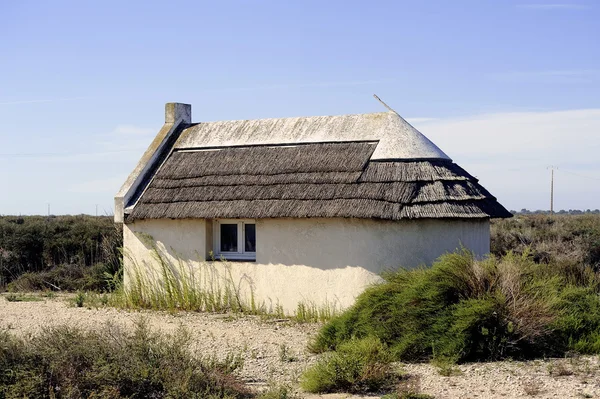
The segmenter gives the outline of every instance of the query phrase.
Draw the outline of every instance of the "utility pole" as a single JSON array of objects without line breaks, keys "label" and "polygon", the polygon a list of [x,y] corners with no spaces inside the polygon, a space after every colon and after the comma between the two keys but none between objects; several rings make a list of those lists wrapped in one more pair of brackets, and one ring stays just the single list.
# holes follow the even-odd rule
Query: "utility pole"
[{"label": "utility pole", "polygon": [[98,204],[95,204],[96,216],[97,218],[98,214]]},{"label": "utility pole", "polygon": [[553,213],[553,201],[554,181],[554,171],[555,167],[552,165],[547,168],[551,170],[551,181],[550,200],[550,211],[552,215]]},{"label": "utility pole", "polygon": [[49,217],[50,215],[50,203],[47,203],[47,213]]}]

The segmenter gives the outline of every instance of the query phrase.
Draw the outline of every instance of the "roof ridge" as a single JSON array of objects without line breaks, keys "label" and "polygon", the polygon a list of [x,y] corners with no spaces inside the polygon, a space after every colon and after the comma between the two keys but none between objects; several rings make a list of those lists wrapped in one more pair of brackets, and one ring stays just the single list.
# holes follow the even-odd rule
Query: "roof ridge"
[{"label": "roof ridge", "polygon": [[314,115],[275,117],[262,118],[246,119],[229,119],[206,121],[192,123],[191,126],[195,125],[213,123],[243,122],[258,121],[271,121],[280,120],[303,119],[332,118],[343,117],[361,116],[370,115],[381,115],[394,114],[400,116],[394,111],[380,111],[382,112],[362,113],[341,114],[327,115]]}]

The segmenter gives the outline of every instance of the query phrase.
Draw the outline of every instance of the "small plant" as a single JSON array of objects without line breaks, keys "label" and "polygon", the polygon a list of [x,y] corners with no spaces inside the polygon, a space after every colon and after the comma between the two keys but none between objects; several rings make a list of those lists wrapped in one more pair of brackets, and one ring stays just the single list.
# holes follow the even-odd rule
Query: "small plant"
[{"label": "small plant", "polygon": [[289,347],[284,343],[281,343],[279,349],[279,358],[281,362],[293,362],[298,360],[291,352]]},{"label": "small plant", "polygon": [[523,384],[523,389],[527,396],[535,396],[539,395],[542,391],[542,387],[540,383],[537,381],[529,381]]},{"label": "small plant", "polygon": [[434,399],[434,397],[430,395],[421,392],[420,381],[420,377],[417,375],[403,375],[396,387],[395,392],[388,394],[383,396],[382,399]]},{"label": "small plant", "polygon": [[257,397],[257,399],[292,399],[297,398],[297,394],[296,396],[288,385],[278,385],[271,383],[266,391],[260,393]]},{"label": "small plant", "polygon": [[44,291],[38,295],[41,297],[49,299],[55,299],[56,297],[56,293],[53,291],[46,290],[48,291]]},{"label": "small plant", "polygon": [[437,358],[432,360],[432,364],[436,367],[438,374],[445,377],[449,377],[463,374],[457,366],[455,360],[446,358]]},{"label": "small plant", "polygon": [[73,301],[76,307],[83,307],[86,297],[84,293],[80,291],[79,291],[73,299]]},{"label": "small plant", "polygon": [[361,339],[352,339],[340,345],[336,352],[327,353],[312,367],[307,370],[301,377],[301,386],[305,391],[317,393],[328,392],[372,392],[394,384],[399,377],[393,371],[391,365],[392,358],[386,346],[382,344],[380,340],[374,337],[369,337]]},{"label": "small plant", "polygon": [[285,313],[282,305],[278,303],[276,305],[273,313],[274,317],[281,319],[282,319],[285,317]]},{"label": "small plant", "polygon": [[554,377],[569,376],[573,375],[574,373],[573,369],[572,369],[565,364],[565,362],[561,361],[555,361],[557,362],[552,362],[548,364],[547,368],[548,374]]},{"label": "small plant", "polygon": [[17,302],[19,301],[19,297],[15,294],[13,293],[9,293],[11,294],[6,295],[5,298],[8,302]]}]

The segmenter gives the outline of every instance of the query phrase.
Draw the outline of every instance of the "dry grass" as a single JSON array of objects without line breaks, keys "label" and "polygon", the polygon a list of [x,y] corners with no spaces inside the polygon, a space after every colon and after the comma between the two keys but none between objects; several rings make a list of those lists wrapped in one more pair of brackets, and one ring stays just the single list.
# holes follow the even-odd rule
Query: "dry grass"
[{"label": "dry grass", "polygon": [[109,325],[89,331],[67,326],[57,326],[43,329],[41,333],[25,339],[15,337],[6,332],[0,331],[0,370],[11,370],[6,373],[0,373],[0,397],[72,398],[89,397],[116,398],[127,397],[175,397],[242,398],[249,397],[251,392],[231,373],[241,365],[232,357],[221,362],[209,357],[196,357],[191,353],[191,333],[182,329],[171,335],[163,335],[149,329],[144,320],[139,320],[132,332],[127,332],[115,325]]}]

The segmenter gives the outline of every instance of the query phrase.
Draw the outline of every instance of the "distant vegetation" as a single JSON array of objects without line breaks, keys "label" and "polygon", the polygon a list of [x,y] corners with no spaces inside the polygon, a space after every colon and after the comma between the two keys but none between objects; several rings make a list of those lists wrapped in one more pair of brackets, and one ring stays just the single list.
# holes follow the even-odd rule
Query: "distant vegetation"
[{"label": "distant vegetation", "polygon": [[114,224],[111,217],[79,216],[0,216],[0,288],[9,286],[16,290],[96,290],[101,291],[111,289],[112,276],[118,275],[121,263],[122,231],[120,227]]},{"label": "distant vegetation", "polygon": [[[562,210],[555,211],[554,214],[561,215],[577,215],[592,214],[596,214],[596,215],[600,214],[600,209],[596,209],[592,210],[591,209],[583,210],[571,209],[567,210],[561,209]],[[510,212],[515,215],[528,215],[541,214],[550,215],[552,212],[549,210],[539,210],[531,211],[524,208],[519,211],[511,210]]]},{"label": "distant vegetation", "polygon": [[493,221],[491,225],[491,253],[497,256],[501,256],[511,251],[520,254],[527,252],[535,262],[566,267],[592,268],[596,272],[600,271],[600,215],[590,214],[580,215],[521,215],[513,218]]}]

